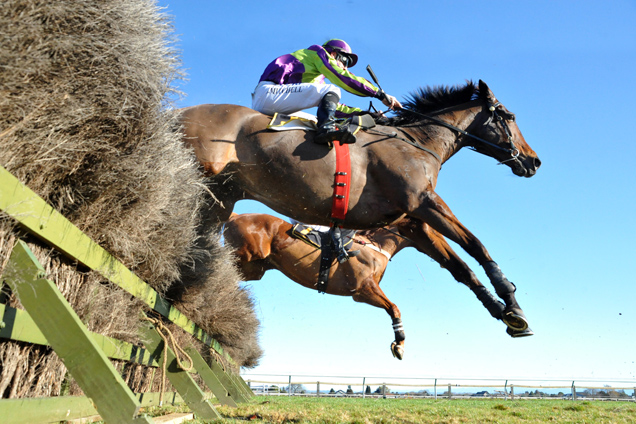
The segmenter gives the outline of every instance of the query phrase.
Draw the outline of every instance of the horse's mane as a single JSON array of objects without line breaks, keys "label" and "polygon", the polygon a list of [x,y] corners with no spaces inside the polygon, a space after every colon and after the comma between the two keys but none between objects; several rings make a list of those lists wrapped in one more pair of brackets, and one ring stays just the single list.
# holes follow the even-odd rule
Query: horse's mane
[{"label": "horse's mane", "polygon": [[421,117],[414,113],[410,113],[411,110],[420,114],[427,114],[450,107],[465,103],[478,98],[479,94],[478,88],[472,81],[468,81],[464,86],[440,86],[420,88],[409,94],[403,104],[403,109],[394,111],[396,116],[379,120],[378,123],[383,125],[400,126],[414,123],[421,120]]}]

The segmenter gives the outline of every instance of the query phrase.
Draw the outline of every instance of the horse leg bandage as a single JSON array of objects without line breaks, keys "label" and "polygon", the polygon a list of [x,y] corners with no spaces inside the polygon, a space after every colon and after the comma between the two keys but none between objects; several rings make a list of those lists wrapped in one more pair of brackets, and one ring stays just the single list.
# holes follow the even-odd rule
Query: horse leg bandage
[{"label": "horse leg bandage", "polygon": [[403,326],[402,322],[400,318],[396,318],[392,320],[393,324],[393,328],[395,335],[395,339],[397,342],[404,341],[405,339],[405,335]]},{"label": "horse leg bandage", "polygon": [[479,286],[478,288],[472,289],[476,296],[493,317],[497,319],[501,319],[505,306],[502,302],[498,301],[490,292],[487,288],[483,286]]},{"label": "horse leg bandage", "polygon": [[498,265],[493,261],[487,263],[483,266],[484,270],[491,281],[493,285],[498,296],[500,296],[503,300],[505,296],[513,295],[512,297],[514,298],[514,292],[516,291],[516,287],[505,276]]}]

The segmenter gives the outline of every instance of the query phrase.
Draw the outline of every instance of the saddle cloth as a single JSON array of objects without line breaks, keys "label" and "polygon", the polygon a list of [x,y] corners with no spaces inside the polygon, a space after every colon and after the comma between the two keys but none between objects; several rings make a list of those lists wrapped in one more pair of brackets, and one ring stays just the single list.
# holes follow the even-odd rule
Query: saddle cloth
[{"label": "saddle cloth", "polygon": [[[295,130],[316,131],[317,129],[317,120],[315,116],[304,112],[298,112],[289,115],[285,114],[275,113],[272,119],[266,129],[277,131]],[[358,116],[354,116],[343,121],[349,125],[349,131],[355,134],[361,130],[373,128],[375,126],[375,122],[371,115],[365,114]]]},{"label": "saddle cloth", "polygon": [[[291,236],[306,243],[307,244],[316,248],[320,249],[323,244],[328,243],[329,239],[329,235],[328,231],[320,231],[313,228],[311,226],[300,223],[296,223],[292,228],[291,232]],[[343,243],[347,251],[351,250],[353,243],[353,239],[356,233],[356,230],[341,229]]]}]

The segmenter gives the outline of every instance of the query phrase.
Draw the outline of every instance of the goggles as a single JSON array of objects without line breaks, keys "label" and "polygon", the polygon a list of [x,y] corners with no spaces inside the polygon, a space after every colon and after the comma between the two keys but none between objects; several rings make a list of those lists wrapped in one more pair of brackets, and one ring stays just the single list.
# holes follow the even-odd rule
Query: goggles
[{"label": "goggles", "polygon": [[346,69],[347,68],[351,65],[352,61],[351,57],[348,56],[348,55],[340,53],[337,53],[336,56],[336,60],[340,61],[343,65]]}]

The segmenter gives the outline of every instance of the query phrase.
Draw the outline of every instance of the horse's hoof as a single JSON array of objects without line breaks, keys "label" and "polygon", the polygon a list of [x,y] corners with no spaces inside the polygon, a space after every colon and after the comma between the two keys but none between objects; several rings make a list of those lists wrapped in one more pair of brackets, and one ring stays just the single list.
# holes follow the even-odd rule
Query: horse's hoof
[{"label": "horse's hoof", "polygon": [[392,342],[391,347],[391,351],[394,357],[402,361],[404,353],[404,349],[403,346],[399,345],[395,342]]},{"label": "horse's hoof", "polygon": [[534,335],[534,333],[528,326],[525,330],[521,331],[517,331],[507,327],[506,331],[511,337],[516,338],[525,337]]},{"label": "horse's hoof", "polygon": [[505,311],[502,317],[503,322],[512,330],[517,332],[521,332],[527,329],[529,324],[523,313],[520,309],[515,310],[511,310]]}]

